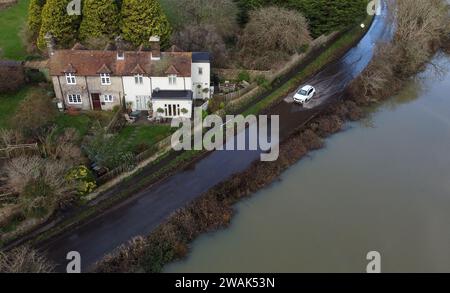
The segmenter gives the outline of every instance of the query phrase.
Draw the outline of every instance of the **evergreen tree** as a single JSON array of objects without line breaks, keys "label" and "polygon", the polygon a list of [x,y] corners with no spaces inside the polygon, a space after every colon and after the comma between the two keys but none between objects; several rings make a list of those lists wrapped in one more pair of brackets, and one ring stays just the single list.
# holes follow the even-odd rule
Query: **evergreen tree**
[{"label": "evergreen tree", "polygon": [[46,46],[45,36],[48,32],[52,34],[57,44],[62,44],[65,46],[69,46],[76,42],[77,33],[80,22],[80,17],[76,15],[68,15],[67,11],[67,7],[71,0],[47,0],[42,11],[42,22],[38,40],[38,46],[41,50],[45,50]]},{"label": "evergreen tree", "polygon": [[116,2],[113,0],[84,0],[83,9],[83,18],[80,27],[79,35],[82,40],[90,38],[95,38],[105,36],[111,39],[119,34],[119,24],[120,14]]},{"label": "evergreen tree", "polygon": [[161,39],[161,43],[163,47],[168,45],[171,32],[171,27],[166,16],[157,0],[123,0],[121,12],[122,20],[121,31],[124,39],[131,42],[136,46],[148,42],[151,36],[159,36]]},{"label": "evergreen tree", "polygon": [[33,35],[37,35],[39,33],[41,25],[41,17],[42,9],[45,4],[46,0],[31,0],[28,9],[28,19],[27,23],[28,29]]}]

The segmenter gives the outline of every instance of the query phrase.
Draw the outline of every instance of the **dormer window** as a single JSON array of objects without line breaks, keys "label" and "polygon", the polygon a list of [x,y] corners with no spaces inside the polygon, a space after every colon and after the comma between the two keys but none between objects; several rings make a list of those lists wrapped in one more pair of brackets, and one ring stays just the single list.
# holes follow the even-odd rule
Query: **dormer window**
[{"label": "dormer window", "polygon": [[66,73],[65,75],[67,84],[70,85],[76,85],[76,79],[75,74],[71,73]]},{"label": "dormer window", "polygon": [[111,83],[110,74],[106,73],[102,73],[101,75],[100,73],[101,85],[111,85]]},{"label": "dormer window", "polygon": [[136,75],[135,76],[135,84],[143,84],[143,75],[138,74]]},{"label": "dormer window", "polygon": [[169,75],[169,84],[172,85],[176,85],[177,77],[176,75]]},{"label": "dormer window", "polygon": [[122,51],[118,51],[117,54],[117,60],[123,60],[125,59],[124,52]]}]

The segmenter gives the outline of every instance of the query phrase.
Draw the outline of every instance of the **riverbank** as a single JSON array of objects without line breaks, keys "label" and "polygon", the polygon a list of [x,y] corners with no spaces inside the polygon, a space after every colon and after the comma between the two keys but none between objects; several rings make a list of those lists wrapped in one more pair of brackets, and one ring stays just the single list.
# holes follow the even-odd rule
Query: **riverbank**
[{"label": "riverbank", "polygon": [[[382,101],[399,91],[402,84],[420,70],[432,57],[440,47],[430,46],[437,39],[432,39],[430,43],[426,58],[414,70],[398,75],[393,84],[391,80],[387,80],[380,86],[389,94],[381,95],[375,91],[371,93],[378,96],[363,95],[355,95],[355,91],[350,90],[344,99],[332,102],[306,126],[292,135],[280,145],[280,158],[275,162],[256,162],[247,170],[233,176],[225,182],[221,183],[194,201],[187,207],[176,212],[166,223],[159,226],[152,234],[145,238],[141,237],[136,238],[128,245],[122,247],[116,252],[106,257],[97,267],[94,271],[101,272],[117,272],[134,271],[159,272],[167,263],[183,257],[187,254],[189,243],[200,234],[225,227],[229,224],[233,211],[233,205],[241,199],[268,185],[290,166],[304,157],[308,152],[323,147],[323,140],[334,133],[341,131],[345,122],[357,120],[363,118],[369,106]],[[363,77],[377,71],[373,69],[387,56],[378,51],[374,59],[361,76]],[[393,67],[400,66],[400,62],[404,62],[411,55],[402,55],[403,59],[393,60],[389,59]],[[361,85],[362,78],[357,78],[350,88],[355,90],[355,85]],[[443,35],[439,35],[438,41],[442,41]],[[398,45],[398,40],[391,44]]]}]

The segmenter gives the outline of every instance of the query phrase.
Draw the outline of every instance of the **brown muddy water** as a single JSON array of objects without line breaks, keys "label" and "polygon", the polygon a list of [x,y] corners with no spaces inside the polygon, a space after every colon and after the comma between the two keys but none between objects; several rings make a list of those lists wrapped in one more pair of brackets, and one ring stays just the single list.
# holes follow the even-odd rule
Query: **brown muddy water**
[{"label": "brown muddy water", "polygon": [[433,61],[448,69],[444,74],[436,77],[436,72],[430,69],[420,75],[421,79],[410,83],[401,94],[375,109],[368,119],[362,122],[348,124],[348,130],[329,138],[325,149],[312,153],[310,157],[299,162],[282,175],[279,181],[236,206],[236,214],[229,229],[204,235],[194,242],[188,259],[166,266],[166,272],[365,272],[367,252],[374,250],[381,253],[381,268],[383,272],[450,272],[450,72],[450,57],[439,56]]}]

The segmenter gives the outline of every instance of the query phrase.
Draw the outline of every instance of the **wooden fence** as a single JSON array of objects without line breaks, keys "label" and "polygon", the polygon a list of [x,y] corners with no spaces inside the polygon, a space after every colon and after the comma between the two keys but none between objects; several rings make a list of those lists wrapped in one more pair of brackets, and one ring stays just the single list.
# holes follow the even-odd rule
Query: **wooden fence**
[{"label": "wooden fence", "polygon": [[237,99],[246,94],[256,87],[256,84],[252,84],[248,86],[237,91],[225,94],[216,94],[215,97],[223,97],[226,102],[229,102],[233,100]]},{"label": "wooden fence", "polygon": [[114,133],[119,131],[126,125],[126,121],[121,110],[118,110],[114,115],[109,124],[107,125],[105,129],[107,133]]}]

